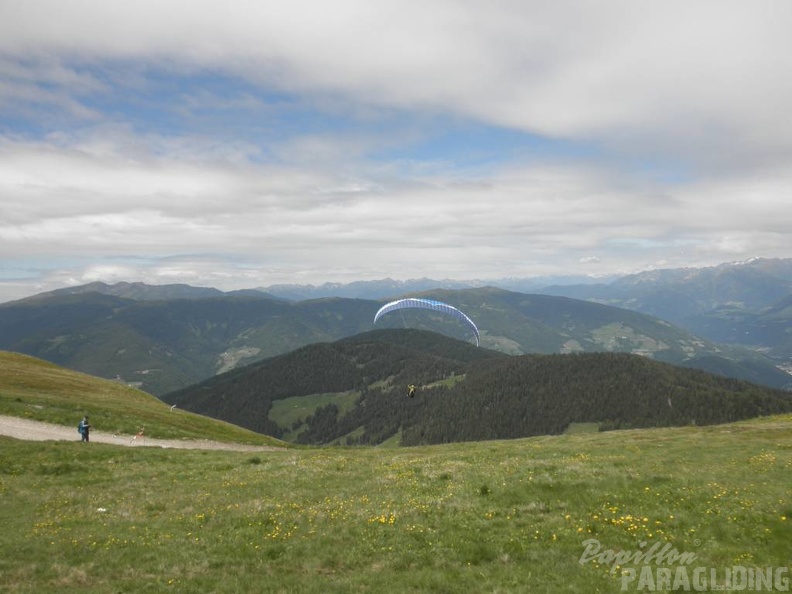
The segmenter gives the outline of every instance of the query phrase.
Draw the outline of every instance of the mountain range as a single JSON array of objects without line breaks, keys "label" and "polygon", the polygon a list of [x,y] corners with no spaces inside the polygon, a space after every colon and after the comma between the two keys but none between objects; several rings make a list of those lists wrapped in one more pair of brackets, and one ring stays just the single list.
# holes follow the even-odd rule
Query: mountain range
[{"label": "mountain range", "polygon": [[[609,283],[555,284],[532,294],[488,286],[440,289],[441,281],[369,281],[342,286],[304,287],[305,293],[317,295],[326,290],[349,295],[376,294],[376,299],[337,296],[291,301],[281,286],[229,292],[186,285],[153,286],[140,283],[95,283],[62,289],[0,305],[0,348],[38,356],[66,367],[131,384],[159,396],[247,364],[318,342],[330,342],[371,330],[374,313],[387,300],[404,295],[423,296],[447,302],[465,311],[480,327],[483,347],[512,355],[543,353],[627,352],[678,365],[689,366],[774,387],[791,387],[792,355],[792,260],[756,260],[711,268],[655,271],[617,278]],[[455,321],[444,316],[404,311],[384,317],[376,327],[408,327],[433,330],[462,340],[469,338]],[[392,292],[434,286],[431,290],[397,293]]]}]

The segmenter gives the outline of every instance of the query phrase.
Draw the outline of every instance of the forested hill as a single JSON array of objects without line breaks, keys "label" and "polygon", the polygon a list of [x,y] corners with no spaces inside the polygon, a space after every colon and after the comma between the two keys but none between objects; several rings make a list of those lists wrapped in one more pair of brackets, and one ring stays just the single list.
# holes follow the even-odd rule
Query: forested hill
[{"label": "forested hill", "polygon": [[[393,437],[403,445],[508,438],[561,433],[573,423],[589,423],[607,429],[722,423],[764,415],[792,411],[791,393],[662,363],[641,356],[617,353],[508,356],[429,332],[413,330],[379,330],[336,342],[313,345],[212,378],[195,386],[164,396],[165,401],[264,433],[303,443],[377,444]],[[408,383],[419,386],[416,398],[405,396]]]},{"label": "forested hill", "polygon": [[697,370],[683,369],[630,354],[594,353],[570,355],[529,355],[470,367],[466,379],[451,390],[425,390],[421,421],[404,430],[403,444],[412,444],[523,437],[527,435],[556,434],[565,431],[571,423],[597,423],[600,430],[649,427],[716,424],[792,410],[792,394],[710,374]]},{"label": "forested hill", "polygon": [[273,402],[295,397],[317,394],[334,394],[353,391],[363,394],[382,385],[388,391],[412,383],[425,383],[462,372],[470,361],[491,358],[508,358],[506,354],[481,348],[431,332],[416,330],[377,330],[332,343],[318,343],[216,376],[196,385],[165,395],[162,400],[187,409],[271,435],[282,435],[286,428],[280,427],[268,415]]}]

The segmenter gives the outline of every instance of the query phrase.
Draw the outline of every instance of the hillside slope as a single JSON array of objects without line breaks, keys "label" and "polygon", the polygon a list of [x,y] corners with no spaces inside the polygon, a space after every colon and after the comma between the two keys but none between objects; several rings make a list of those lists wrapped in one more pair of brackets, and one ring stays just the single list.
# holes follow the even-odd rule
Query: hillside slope
[{"label": "hillside slope", "polygon": [[76,426],[83,415],[88,414],[94,428],[110,434],[136,435],[140,427],[145,427],[147,436],[153,439],[202,439],[260,445],[284,445],[275,439],[213,419],[186,411],[171,408],[151,395],[115,382],[72,371],[42,360],[16,353],[0,351],[0,414],[65,426],[77,437]]}]

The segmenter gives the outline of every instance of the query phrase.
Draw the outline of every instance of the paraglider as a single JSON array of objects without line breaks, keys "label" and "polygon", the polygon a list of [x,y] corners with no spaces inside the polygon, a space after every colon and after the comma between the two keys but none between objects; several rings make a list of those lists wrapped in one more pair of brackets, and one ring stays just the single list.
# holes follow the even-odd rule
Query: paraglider
[{"label": "paraglider", "polygon": [[412,308],[427,309],[448,314],[456,318],[465,324],[474,334],[476,341],[476,346],[479,346],[480,338],[479,330],[473,321],[465,314],[455,307],[443,302],[421,298],[405,298],[388,303],[380,308],[375,315],[373,324],[376,324],[381,317],[390,312],[406,308]]}]

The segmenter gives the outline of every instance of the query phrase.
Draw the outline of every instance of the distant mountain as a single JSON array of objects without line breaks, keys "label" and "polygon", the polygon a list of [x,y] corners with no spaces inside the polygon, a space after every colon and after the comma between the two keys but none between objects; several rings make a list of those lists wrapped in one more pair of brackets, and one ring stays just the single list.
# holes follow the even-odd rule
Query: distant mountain
[{"label": "distant mountain", "polygon": [[[792,374],[792,316],[788,303],[792,296],[792,259],[753,259],[748,261],[721,265],[712,268],[656,270],[622,277],[608,284],[586,284],[546,287],[539,292],[546,294],[571,297],[638,311],[666,320],[699,336],[723,344],[741,345],[753,349],[771,359],[776,366]],[[718,363],[714,364],[704,368],[720,368]]]},{"label": "distant mountain", "polygon": [[194,287],[186,284],[150,285],[139,282],[130,283],[126,282],[121,282],[110,285],[102,282],[94,282],[85,285],[63,288],[39,294],[19,301],[28,302],[48,299],[52,297],[66,297],[72,295],[84,295],[90,293],[96,293],[141,301],[153,301],[175,299],[200,299],[223,296],[223,292],[217,289],[212,288]]},{"label": "distant mountain", "polygon": [[[792,394],[658,362],[643,357],[621,353],[507,356],[433,333],[413,330],[381,330],[328,344],[315,344],[208,379],[202,383],[164,396],[166,402],[264,433],[304,443],[378,444],[393,438],[405,445],[488,439],[503,439],[564,432],[573,423],[594,423],[601,429],[632,428],[719,423],[792,410]],[[407,398],[407,384],[418,384],[418,396]]]},{"label": "distant mountain", "polygon": [[128,383],[156,395],[191,384],[243,363],[283,353],[313,342],[332,340],[369,329],[378,303],[352,300],[328,300],[293,304],[263,296],[225,296],[207,299],[196,298],[149,301],[137,301],[105,294],[73,292],[66,294],[48,295],[0,305],[0,348],[32,355],[80,371]]},{"label": "distant mountain", "polygon": [[621,277],[608,284],[584,284],[544,287],[540,293],[582,299],[634,310],[664,319],[684,327],[691,317],[725,307],[753,310],[766,307],[792,294],[792,259],[756,259],[745,262],[726,264],[710,268],[657,270]]},{"label": "distant mountain", "polygon": [[518,292],[536,292],[543,287],[550,285],[588,284],[612,280],[617,277],[596,278],[578,275],[574,276],[534,277],[530,278],[505,278],[494,280],[438,280],[425,278],[404,280],[385,279],[366,281],[358,281],[344,284],[340,283],[326,283],[319,285],[277,284],[257,289],[269,295],[295,301],[332,297],[341,297],[379,300],[396,297],[403,295],[440,289],[449,290],[460,290],[490,286]]},{"label": "distant mountain", "polygon": [[402,281],[387,278],[381,280],[359,281],[348,283],[325,283],[320,285],[278,284],[256,289],[273,296],[295,301],[334,297],[369,299],[382,299],[403,294],[430,290],[438,288],[453,289],[465,289],[477,286],[482,286],[486,283],[472,281],[434,280],[425,278]]},{"label": "distant mountain", "polygon": [[481,345],[512,354],[543,353],[623,352],[641,355],[672,364],[711,370],[714,361],[719,362],[719,370],[727,376],[781,388],[792,388],[792,376],[778,368],[777,362],[751,350],[706,340],[657,318],[628,310],[585,301],[542,295],[516,293],[492,288],[485,288],[455,293],[436,291],[428,293],[432,297],[455,304],[474,316],[480,328],[487,328]]},{"label": "distant mountain", "polygon": [[[374,314],[384,301],[338,298],[287,302],[255,291],[217,296],[143,300],[73,289],[68,292],[43,295],[0,305],[0,348],[33,355],[73,369],[131,384],[158,396],[249,363],[282,354],[312,343],[330,342],[371,330]],[[788,385],[791,377],[761,353],[706,340],[661,320],[629,310],[569,298],[520,293],[489,287],[463,290],[435,290],[414,294],[444,301],[462,309],[475,320],[481,332],[481,346],[509,354],[547,353],[620,352],[639,354],[672,364],[696,366],[703,357],[709,370],[714,364],[725,375],[777,387]],[[376,326],[380,328],[412,328],[428,330],[469,341],[466,329],[449,316],[427,311],[403,310],[386,315]],[[153,296],[159,292],[145,287],[109,286],[114,292]]]},{"label": "distant mountain", "polygon": [[770,306],[755,311],[732,307],[722,307],[687,319],[687,325],[691,330],[719,341],[744,345],[758,349],[773,359],[787,362],[786,368],[792,374],[792,294]]}]

